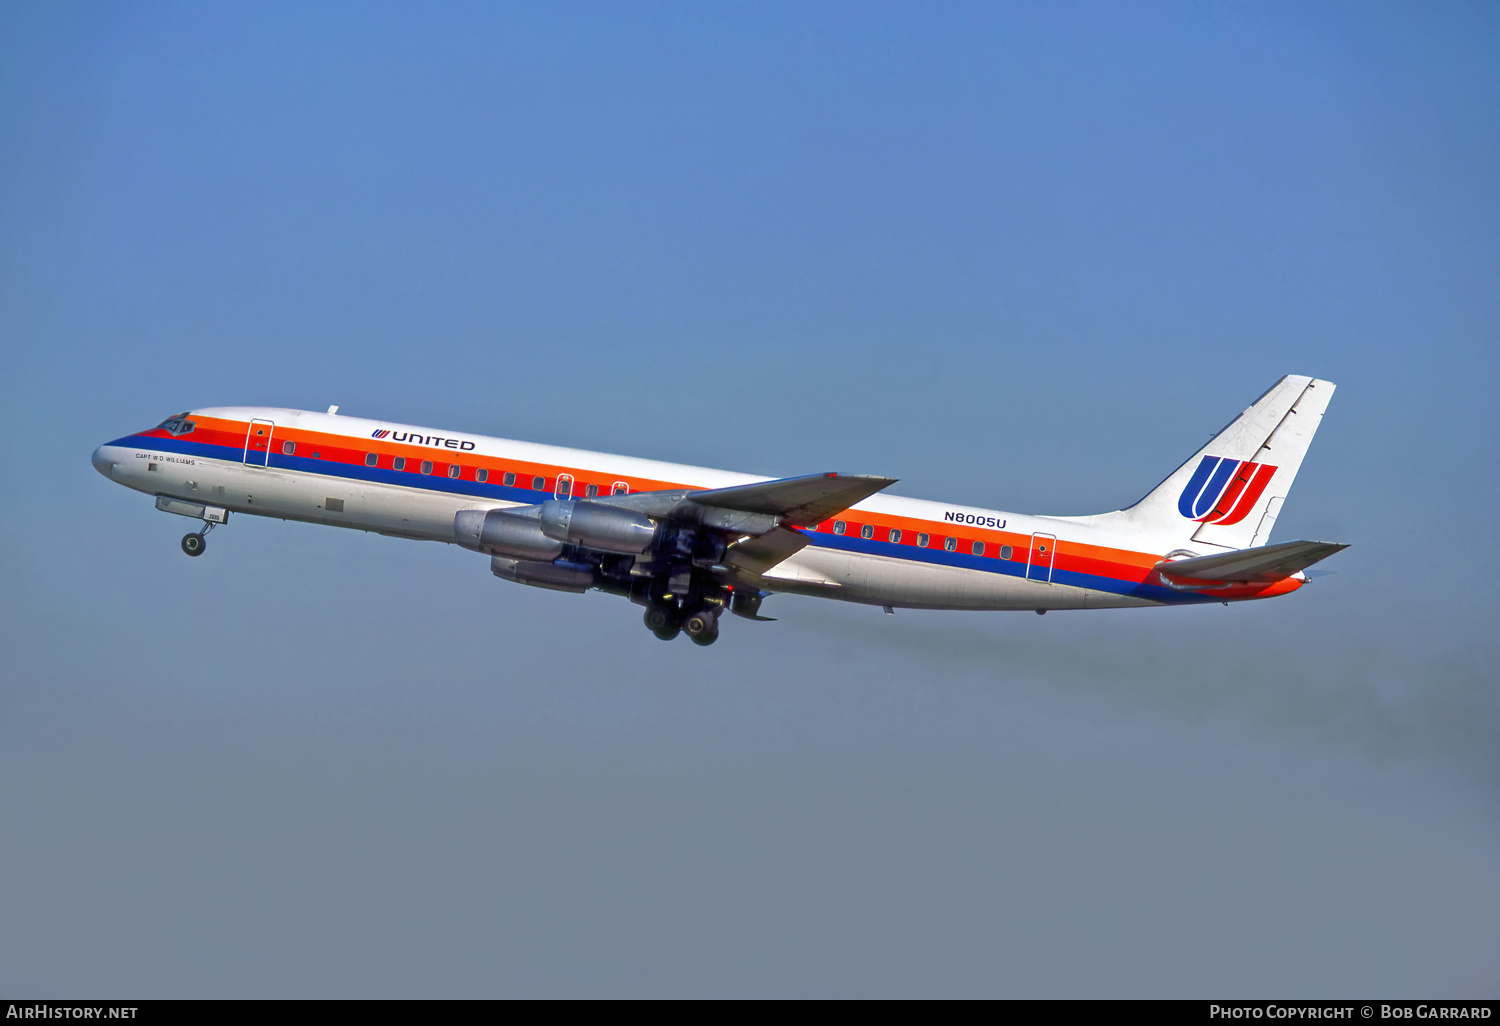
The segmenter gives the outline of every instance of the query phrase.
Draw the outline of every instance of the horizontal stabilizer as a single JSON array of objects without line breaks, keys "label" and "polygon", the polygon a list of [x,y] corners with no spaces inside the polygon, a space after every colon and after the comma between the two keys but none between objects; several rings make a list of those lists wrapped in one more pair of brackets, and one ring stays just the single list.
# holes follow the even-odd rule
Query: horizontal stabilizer
[{"label": "horizontal stabilizer", "polygon": [[825,473],[814,475],[760,482],[754,484],[689,492],[685,498],[700,505],[778,516],[792,526],[809,526],[818,524],[894,483],[896,479],[874,476]]},{"label": "horizontal stabilizer", "polygon": [[1311,541],[1291,541],[1211,555],[1157,563],[1156,570],[1175,579],[1235,582],[1269,582],[1283,579],[1348,547],[1346,544]]}]

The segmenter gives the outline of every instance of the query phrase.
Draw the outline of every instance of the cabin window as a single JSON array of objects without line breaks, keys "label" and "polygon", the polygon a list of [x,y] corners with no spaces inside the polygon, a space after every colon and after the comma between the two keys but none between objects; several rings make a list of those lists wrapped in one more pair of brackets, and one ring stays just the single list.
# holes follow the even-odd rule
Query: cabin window
[{"label": "cabin window", "polygon": [[835,521],[833,530],[836,535],[841,535],[845,534],[846,528],[846,523],[843,521]]},{"label": "cabin window", "polygon": [[585,490],[586,497],[596,497],[598,493],[598,485],[590,483],[586,485]]},{"label": "cabin window", "polygon": [[621,495],[629,493],[630,487],[625,481],[615,481],[612,486],[612,494]]},{"label": "cabin window", "polygon": [[406,461],[404,457],[395,457],[393,461],[393,469],[399,471],[404,469]]},{"label": "cabin window", "polygon": [[1008,545],[1002,545],[1000,551],[999,557],[1003,560],[1008,560],[1012,559],[1013,553],[1012,547]]},{"label": "cabin window", "polygon": [[902,532],[898,529],[890,529],[888,536],[888,542],[895,544],[899,544],[902,537]]},{"label": "cabin window", "polygon": [[487,469],[482,468],[477,470],[475,475],[476,481],[483,483],[487,481],[488,474]]},{"label": "cabin window", "polygon": [[980,556],[984,555],[985,549],[985,543],[981,541],[975,541],[973,544],[972,551],[975,556]]},{"label": "cabin window", "polygon": [[568,498],[571,494],[573,480],[570,475],[559,475],[556,480],[555,493],[555,497],[561,499]]},{"label": "cabin window", "polygon": [[516,475],[512,472],[505,472],[502,477],[502,481],[503,485],[508,487],[514,485],[516,480]]},{"label": "cabin window", "polygon": [[455,464],[450,464],[448,468],[448,477],[454,479],[460,478],[461,473],[461,465]]},{"label": "cabin window", "polygon": [[540,476],[535,476],[532,480],[532,489],[539,491],[544,490],[545,484],[545,479]]},{"label": "cabin window", "polygon": [[420,470],[423,475],[430,475],[433,470],[433,462],[425,459],[421,464]]},{"label": "cabin window", "polygon": [[928,534],[924,533],[918,533],[916,543],[918,547],[928,547],[930,539]]},{"label": "cabin window", "polygon": [[378,455],[375,453],[367,453],[364,462],[366,466],[373,467],[377,465],[378,461]]},{"label": "cabin window", "polygon": [[945,538],[943,545],[944,551],[955,551],[957,546],[957,539],[952,536]]},{"label": "cabin window", "polygon": [[874,532],[874,526],[870,524],[862,525],[861,532],[861,537],[867,540],[873,538]]},{"label": "cabin window", "polygon": [[295,450],[295,443],[289,440],[284,442],[283,441],[282,450],[283,454],[288,455],[292,455]]}]

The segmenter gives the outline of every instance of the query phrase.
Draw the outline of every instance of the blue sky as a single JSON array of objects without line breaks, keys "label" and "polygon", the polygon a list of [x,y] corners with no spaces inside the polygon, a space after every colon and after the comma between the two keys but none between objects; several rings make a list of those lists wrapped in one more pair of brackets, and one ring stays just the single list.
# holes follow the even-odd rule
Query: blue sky
[{"label": "blue sky", "polygon": [[[7,501],[0,515],[0,815],[0,988],[35,994],[1345,994],[1494,996],[1498,987],[1495,658],[1496,327],[1500,322],[1500,18],[1489,4],[315,4],[8,4],[0,15],[0,411]],[[1329,577],[1285,600],[1236,607],[1048,616],[899,614],[775,597],[776,624],[730,624],[713,650],[655,642],[625,602],[535,592],[491,579],[481,558],[453,549],[240,517],[191,562],[175,548],[184,523],[98,478],[87,461],[94,445],[192,406],[253,403],[321,409],[777,475],[835,469],[898,476],[897,492],[1011,510],[1084,514],[1127,505],[1284,372],[1316,374],[1340,385],[1276,536],[1351,541]]]}]

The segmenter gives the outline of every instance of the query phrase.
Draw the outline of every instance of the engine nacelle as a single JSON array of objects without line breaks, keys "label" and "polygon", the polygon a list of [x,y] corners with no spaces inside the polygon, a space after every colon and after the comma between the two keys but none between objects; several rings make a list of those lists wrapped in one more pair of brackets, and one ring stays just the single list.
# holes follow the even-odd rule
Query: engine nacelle
[{"label": "engine nacelle", "polygon": [[594,584],[594,575],[591,567],[574,565],[511,559],[499,556],[492,557],[491,568],[493,574],[503,579],[518,583],[555,590],[582,593]]},{"label": "engine nacelle", "polygon": [[644,514],[600,503],[570,499],[545,501],[541,506],[540,529],[548,538],[591,549],[618,554],[636,555],[646,552],[651,546],[657,532],[657,524]]},{"label": "engine nacelle", "polygon": [[549,561],[563,552],[563,543],[544,534],[540,522],[533,517],[518,516],[502,510],[463,510],[455,515],[454,529],[456,542],[466,548],[526,560]]}]

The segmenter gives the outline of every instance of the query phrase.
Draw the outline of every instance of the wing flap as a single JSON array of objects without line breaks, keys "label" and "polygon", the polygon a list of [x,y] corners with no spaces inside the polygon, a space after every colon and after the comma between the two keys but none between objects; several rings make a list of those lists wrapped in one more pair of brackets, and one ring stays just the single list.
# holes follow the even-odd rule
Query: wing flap
[{"label": "wing flap", "polygon": [[1174,579],[1234,582],[1269,582],[1283,579],[1346,548],[1348,544],[1311,541],[1291,541],[1211,555],[1157,563],[1154,569]]},{"label": "wing flap", "polygon": [[778,526],[765,533],[744,539],[729,546],[724,560],[731,566],[758,574],[763,574],[809,544],[809,538],[796,531]]},{"label": "wing flap", "polygon": [[688,492],[687,499],[700,505],[777,516],[792,526],[810,526],[821,522],[894,483],[896,479],[867,475],[826,473],[724,488]]}]

